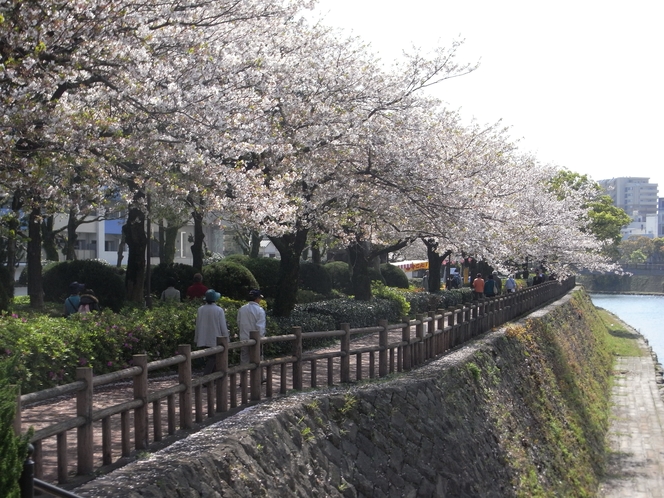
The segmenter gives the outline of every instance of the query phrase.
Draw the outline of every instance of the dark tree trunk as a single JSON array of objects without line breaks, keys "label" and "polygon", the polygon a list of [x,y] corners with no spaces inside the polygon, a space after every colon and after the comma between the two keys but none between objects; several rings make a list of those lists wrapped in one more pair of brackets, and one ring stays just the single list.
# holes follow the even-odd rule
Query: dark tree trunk
[{"label": "dark tree trunk", "polygon": [[199,271],[202,269],[203,265],[204,254],[203,245],[205,236],[203,230],[203,215],[201,211],[195,208],[192,213],[194,224],[194,236],[193,243],[191,247],[193,261],[192,266]]},{"label": "dark tree trunk", "polygon": [[59,261],[59,255],[56,240],[56,233],[54,230],[54,217],[51,215],[43,219],[41,223],[42,242],[46,260],[51,261]]},{"label": "dark tree trunk", "polygon": [[429,239],[422,239],[427,248],[427,254],[429,266],[428,292],[437,292],[440,290],[441,272],[442,261],[452,252],[448,251],[442,255],[436,252],[439,244]]},{"label": "dark tree trunk", "polygon": [[258,232],[251,230],[251,238],[250,251],[249,255],[251,258],[255,258],[259,257],[259,254],[261,238]]},{"label": "dark tree trunk", "polygon": [[175,226],[170,226],[166,227],[160,226],[160,240],[161,244],[160,259],[161,263],[169,264],[169,265],[174,263],[176,248],[176,243],[179,230],[179,227]]},{"label": "dark tree trunk", "polygon": [[78,227],[75,208],[71,207],[69,213],[67,228],[67,242],[65,248],[65,259],[68,261],[72,261],[77,259],[75,249],[77,242],[77,229]]},{"label": "dark tree trunk", "polygon": [[270,237],[281,256],[277,286],[279,290],[275,299],[273,307],[273,315],[285,317],[290,315],[294,308],[296,303],[297,291],[299,286],[300,257],[306,245],[307,236],[308,230],[301,230],[292,234],[288,234],[278,237]]},{"label": "dark tree trunk", "polygon": [[372,299],[371,286],[371,280],[369,275],[370,257],[369,250],[367,246],[368,242],[355,242],[349,246],[348,250],[351,270],[351,288],[356,300],[363,301],[368,301]]},{"label": "dark tree trunk", "polygon": [[15,287],[15,271],[18,264],[18,236],[20,229],[19,213],[22,206],[21,196],[19,192],[15,192],[12,201],[12,207],[13,215],[7,219],[7,227],[6,262],[10,277],[10,289],[8,289],[8,295],[13,298]]},{"label": "dark tree trunk", "polygon": [[41,224],[40,220],[41,212],[40,208],[34,208],[30,211],[28,226],[28,234],[29,238],[28,243],[27,257],[28,271],[28,293],[30,297],[30,307],[34,309],[42,309],[44,305],[42,278],[41,253],[42,244],[41,237]]},{"label": "dark tree trunk", "polygon": [[123,226],[123,230],[128,250],[128,254],[126,276],[125,282],[127,299],[133,302],[140,303],[144,303],[144,286],[146,267],[146,261],[147,237],[145,229],[145,214],[138,208],[132,207],[129,211],[127,223]]},{"label": "dark tree trunk", "polygon": [[124,251],[126,243],[126,236],[124,226],[123,227],[121,231],[121,239],[119,245],[118,243],[117,258],[117,262],[116,267],[119,268],[122,266],[122,262],[124,258]]}]

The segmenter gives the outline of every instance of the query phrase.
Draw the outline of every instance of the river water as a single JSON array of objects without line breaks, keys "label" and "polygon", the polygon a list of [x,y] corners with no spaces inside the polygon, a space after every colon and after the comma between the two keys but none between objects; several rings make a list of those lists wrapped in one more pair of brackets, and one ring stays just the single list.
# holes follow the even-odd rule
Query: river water
[{"label": "river water", "polygon": [[607,294],[589,294],[595,306],[603,308],[617,315],[620,319],[640,332],[648,341],[660,363],[664,362],[664,314],[664,296]]}]

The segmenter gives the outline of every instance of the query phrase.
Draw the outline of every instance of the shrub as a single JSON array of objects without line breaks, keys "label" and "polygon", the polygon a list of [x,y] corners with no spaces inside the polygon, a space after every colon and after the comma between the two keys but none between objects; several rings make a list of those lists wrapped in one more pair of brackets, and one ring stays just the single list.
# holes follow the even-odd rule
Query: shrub
[{"label": "shrub", "polygon": [[329,315],[333,320],[337,328],[342,323],[350,323],[352,328],[373,326],[377,324],[379,319],[387,319],[388,321],[397,322],[400,316],[400,310],[398,305],[394,300],[376,298],[370,302],[355,301],[354,299],[344,298],[300,305],[296,305],[296,309],[303,312],[307,312],[319,315]]},{"label": "shrub", "polygon": [[0,496],[10,498],[17,498],[21,496],[19,485],[19,481],[23,468],[23,463],[27,454],[27,443],[32,434],[32,429],[26,436],[18,437],[14,434],[13,421],[16,414],[16,405],[17,387],[10,385],[8,372],[12,367],[11,363],[3,360],[0,364],[0,453],[2,457],[0,461]]},{"label": "shrub", "polygon": [[250,270],[258,283],[263,295],[267,298],[272,298],[276,297],[278,290],[277,286],[278,282],[280,262],[273,258],[260,258],[247,258],[243,265]]},{"label": "shrub", "polygon": [[396,288],[388,287],[379,282],[372,282],[372,293],[374,297],[394,301],[399,310],[399,315],[405,317],[409,315],[410,309],[410,305],[406,299],[402,291],[397,290]]},{"label": "shrub", "polygon": [[386,284],[385,278],[383,276],[380,270],[372,266],[371,265],[368,269],[368,274],[371,282],[381,282],[382,284]]},{"label": "shrub", "polygon": [[322,295],[310,290],[298,289],[296,299],[297,304],[302,304],[321,301],[326,299],[326,296]]},{"label": "shrub", "polygon": [[246,267],[248,262],[251,258],[247,255],[239,253],[235,253],[237,254],[232,254],[225,257],[223,260],[229,262],[234,262]]},{"label": "shrub", "polygon": [[125,290],[124,281],[117,269],[103,262],[96,260],[79,260],[56,263],[44,271],[43,280],[43,287],[46,300],[54,302],[64,302],[68,294],[68,285],[74,281],[85,284],[86,288],[93,289],[100,302],[102,308],[109,308],[117,312],[121,309],[125,298]]},{"label": "shrub", "polygon": [[321,265],[309,262],[300,262],[300,273],[301,289],[310,290],[323,295],[330,295],[332,288],[332,282],[330,276],[323,266]]},{"label": "shrub", "polygon": [[417,292],[404,292],[404,298],[409,302],[411,316],[420,313],[425,313],[458,305],[472,300],[472,291],[469,289],[456,289],[452,290],[444,290],[437,293]]},{"label": "shrub", "polygon": [[406,274],[402,269],[397,266],[387,263],[380,266],[381,273],[384,279],[387,286],[405,289],[409,289],[409,283],[408,278]]},{"label": "shrub", "polygon": [[219,292],[224,296],[235,300],[246,301],[249,291],[253,288],[258,288],[258,284],[252,273],[245,267],[237,263],[225,260],[204,267],[202,273],[207,286]]},{"label": "shrub", "polygon": [[194,266],[178,263],[171,264],[160,264],[152,268],[151,281],[151,287],[153,294],[160,296],[163,291],[168,287],[167,283],[170,278],[174,278],[177,282],[176,288],[180,291],[181,297],[185,297],[187,288],[193,281],[193,277],[196,272]]},{"label": "shrub", "polygon": [[323,267],[330,277],[332,288],[347,294],[351,292],[350,268],[348,264],[342,261],[327,262]]}]

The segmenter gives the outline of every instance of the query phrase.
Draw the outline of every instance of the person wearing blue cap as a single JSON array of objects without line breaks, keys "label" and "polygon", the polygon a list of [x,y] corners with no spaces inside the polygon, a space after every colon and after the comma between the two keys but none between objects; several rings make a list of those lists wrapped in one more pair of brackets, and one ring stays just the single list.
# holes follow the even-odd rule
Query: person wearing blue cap
[{"label": "person wearing blue cap", "polygon": [[[237,322],[239,330],[239,337],[241,341],[250,340],[250,332],[254,330],[258,330],[263,338],[266,333],[266,315],[264,309],[259,305],[260,301],[263,297],[259,289],[252,289],[249,293],[248,302],[239,309],[237,315]],[[241,364],[249,363],[249,347],[241,347]]]},{"label": "person wearing blue cap", "polygon": [[[229,333],[226,322],[224,310],[216,304],[221,295],[213,289],[208,289],[204,295],[205,303],[197,311],[195,334],[194,340],[198,348],[207,348],[217,346],[217,337],[229,337]],[[215,355],[208,355],[206,359],[204,375],[214,372],[215,368]]]},{"label": "person wearing blue cap", "polygon": [[80,293],[82,289],[82,285],[75,281],[69,285],[69,295],[66,299],[64,303],[64,317],[68,317],[73,314],[78,312],[79,307],[80,303]]}]

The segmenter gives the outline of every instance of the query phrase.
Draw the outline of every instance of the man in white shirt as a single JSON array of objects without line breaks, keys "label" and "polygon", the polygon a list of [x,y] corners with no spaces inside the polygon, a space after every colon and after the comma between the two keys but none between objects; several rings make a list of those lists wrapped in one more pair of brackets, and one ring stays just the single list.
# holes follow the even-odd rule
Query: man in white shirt
[{"label": "man in white shirt", "polygon": [[[226,322],[224,310],[216,304],[221,295],[213,289],[208,289],[205,294],[205,304],[198,308],[194,340],[198,348],[207,348],[217,346],[217,337],[229,337],[229,333]],[[215,355],[206,356],[206,361],[204,375],[214,372],[215,366]]]},{"label": "man in white shirt", "polygon": [[[249,293],[249,302],[241,307],[238,311],[237,316],[237,320],[239,331],[239,337],[241,341],[249,340],[251,331],[256,330],[260,332],[261,337],[265,337],[266,331],[266,316],[265,312],[259,303],[262,297],[261,291],[257,289],[252,289]],[[241,347],[241,364],[249,363],[249,347]]]}]

